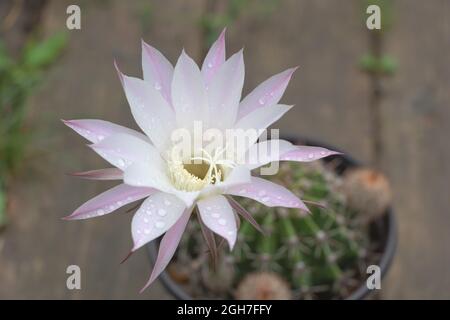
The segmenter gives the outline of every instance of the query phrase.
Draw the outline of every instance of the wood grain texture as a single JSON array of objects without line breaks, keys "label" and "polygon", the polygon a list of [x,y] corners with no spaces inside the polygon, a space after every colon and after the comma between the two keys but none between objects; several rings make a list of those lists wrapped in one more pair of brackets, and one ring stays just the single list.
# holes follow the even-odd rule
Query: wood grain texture
[{"label": "wood grain texture", "polygon": [[446,1],[394,1],[394,25],[386,40],[385,51],[399,61],[399,68],[395,76],[384,81],[384,101],[382,105],[383,121],[385,129],[384,140],[386,151],[384,165],[393,184],[395,195],[395,207],[399,222],[399,245],[394,266],[385,282],[386,294],[387,298],[432,299],[450,299],[450,236],[449,229],[450,223],[448,185],[450,178],[450,152],[448,138],[450,134],[450,65],[447,60],[450,55],[450,3]]}]

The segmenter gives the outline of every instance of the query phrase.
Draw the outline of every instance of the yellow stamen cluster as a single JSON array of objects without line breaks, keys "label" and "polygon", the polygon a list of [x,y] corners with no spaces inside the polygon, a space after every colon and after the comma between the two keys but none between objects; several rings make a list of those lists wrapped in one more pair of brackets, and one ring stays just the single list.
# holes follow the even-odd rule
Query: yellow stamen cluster
[{"label": "yellow stamen cluster", "polygon": [[200,157],[192,157],[188,163],[184,163],[180,160],[174,159],[168,161],[168,171],[169,177],[175,188],[185,191],[198,191],[210,184],[214,184],[223,180],[225,167],[232,167],[235,165],[231,162],[226,160],[219,160],[223,153],[224,149],[220,152],[216,149],[214,153],[214,157],[209,154],[206,150],[202,149],[201,150],[204,156]]}]

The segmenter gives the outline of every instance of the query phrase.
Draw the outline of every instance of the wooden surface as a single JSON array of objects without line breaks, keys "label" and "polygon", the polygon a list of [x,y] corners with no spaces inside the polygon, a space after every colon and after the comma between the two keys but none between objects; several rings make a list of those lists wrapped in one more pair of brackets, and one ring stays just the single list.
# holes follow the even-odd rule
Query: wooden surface
[{"label": "wooden surface", "polygon": [[[198,27],[199,18],[205,6],[204,0],[154,2],[153,1],[80,1],[82,12],[82,30],[69,32],[70,40],[66,53],[50,72],[39,92],[33,97],[31,123],[37,131],[32,148],[41,152],[27,161],[26,171],[12,188],[11,225],[0,237],[0,298],[109,298],[171,298],[158,282],[142,295],[137,294],[151,270],[143,249],[123,265],[118,265],[131,246],[130,226],[131,214],[123,211],[92,220],[67,222],[59,220],[86,200],[109,187],[108,183],[82,181],[65,176],[65,172],[101,167],[105,164],[86,147],[83,140],[60,123],[59,118],[99,118],[135,127],[112,63],[115,57],[125,74],[140,75],[140,37],[163,51],[173,63],[183,47],[198,60],[201,50]],[[449,212],[448,183],[450,179],[450,155],[446,139],[450,133],[450,96],[448,88],[450,67],[447,61],[450,53],[449,3],[445,1],[396,0],[394,27],[387,37],[385,51],[397,59],[399,68],[394,77],[383,79],[384,95],[382,101],[383,137],[386,153],[383,157],[383,168],[393,183],[395,195],[395,208],[399,221],[399,247],[393,268],[381,285],[384,298],[450,298]],[[300,65],[282,101],[297,106],[276,125],[284,133],[299,133],[338,146],[363,161],[370,161],[369,112],[370,80],[358,67],[358,60],[368,49],[368,33],[363,22],[360,1],[306,0],[286,0],[267,15],[248,9],[228,29],[228,55],[245,45],[246,92],[271,75],[296,65]],[[48,34],[65,27],[65,10],[70,1],[51,1],[45,13],[44,31]],[[66,267],[71,264],[80,265],[82,272],[82,290],[66,290]]]}]

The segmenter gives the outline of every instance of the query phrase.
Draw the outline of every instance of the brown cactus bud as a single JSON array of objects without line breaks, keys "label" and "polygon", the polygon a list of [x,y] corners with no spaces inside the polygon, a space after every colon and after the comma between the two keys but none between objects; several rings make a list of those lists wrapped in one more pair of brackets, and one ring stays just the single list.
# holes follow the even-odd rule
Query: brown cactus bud
[{"label": "brown cactus bud", "polygon": [[291,291],[288,284],[281,277],[274,273],[266,272],[257,272],[255,273],[249,273],[239,284],[235,293],[235,298],[239,300],[287,300],[291,299]]},{"label": "brown cactus bud", "polygon": [[355,169],[346,174],[344,178],[343,191],[345,193],[349,207],[357,212],[365,219],[369,222],[372,221],[384,213],[391,203],[392,196],[390,186],[388,180],[383,174],[372,169],[362,168],[364,169]]}]

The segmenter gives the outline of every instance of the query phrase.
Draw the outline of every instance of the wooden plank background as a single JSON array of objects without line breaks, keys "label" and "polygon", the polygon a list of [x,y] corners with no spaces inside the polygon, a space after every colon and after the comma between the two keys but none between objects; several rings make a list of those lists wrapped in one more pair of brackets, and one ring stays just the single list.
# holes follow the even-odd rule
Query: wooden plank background
[{"label": "wooden plank background", "polygon": [[[61,118],[101,118],[135,128],[112,62],[115,57],[126,74],[140,75],[140,37],[163,51],[173,63],[183,47],[199,61],[201,53],[199,19],[206,6],[205,0],[183,1],[108,1],[78,1],[82,9],[82,30],[69,32],[70,40],[65,54],[49,73],[45,83],[32,100],[30,121],[37,131],[32,148],[40,152],[27,161],[27,169],[12,190],[11,225],[0,237],[0,298],[110,298],[171,298],[159,283],[139,296],[138,291],[145,282],[150,269],[146,254],[142,249],[124,265],[118,265],[131,246],[130,227],[131,213],[119,212],[89,221],[65,222],[60,219],[90,197],[108,188],[110,184],[81,181],[65,176],[65,172],[95,168],[104,165],[84,144],[83,140],[60,123]],[[450,179],[450,155],[447,139],[450,133],[449,114],[450,94],[446,87],[450,78],[449,53],[450,30],[449,25],[450,4],[446,1],[396,0],[394,8],[394,27],[387,35],[385,51],[397,59],[399,68],[394,77],[383,79],[384,96],[382,100],[383,140],[386,152],[382,160],[384,169],[393,183],[400,241],[396,260],[389,275],[383,282],[382,296],[386,298],[450,298],[450,256],[448,251],[450,216],[447,184]],[[296,65],[300,65],[282,101],[297,106],[276,125],[285,133],[297,133],[319,139],[342,148],[363,161],[370,161],[369,117],[370,81],[358,68],[359,58],[368,51],[368,34],[362,19],[361,1],[305,0],[285,0],[267,15],[247,10],[228,29],[228,55],[245,45],[246,92],[271,75]],[[51,1],[45,13],[44,33],[50,34],[65,27],[66,7],[75,1]],[[66,266],[76,264],[82,268],[82,290],[66,290]]]}]

